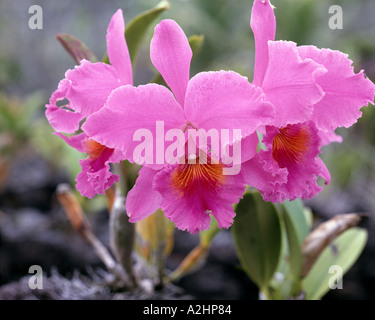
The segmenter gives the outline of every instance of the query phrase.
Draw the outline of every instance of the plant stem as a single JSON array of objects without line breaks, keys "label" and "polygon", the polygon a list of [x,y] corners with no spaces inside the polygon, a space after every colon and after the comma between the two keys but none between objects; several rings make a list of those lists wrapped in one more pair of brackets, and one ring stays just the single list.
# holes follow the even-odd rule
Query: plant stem
[{"label": "plant stem", "polygon": [[88,242],[93,248],[99,259],[103,262],[107,269],[111,272],[120,280],[127,286],[128,286],[129,281],[121,267],[120,267],[112,257],[106,247],[102,243],[94,234],[90,224],[86,218],[76,198],[72,192],[70,186],[66,184],[60,184],[57,189],[57,196],[60,203],[64,208],[67,215],[72,225],[82,238]]},{"label": "plant stem", "polygon": [[109,226],[110,230],[110,242],[111,248],[113,252],[117,259],[121,264],[129,277],[132,287],[138,286],[137,280],[133,268],[133,253],[135,238],[135,224],[129,222],[129,219],[126,213],[125,203],[125,199],[120,194],[118,190],[117,190],[110,218]]}]

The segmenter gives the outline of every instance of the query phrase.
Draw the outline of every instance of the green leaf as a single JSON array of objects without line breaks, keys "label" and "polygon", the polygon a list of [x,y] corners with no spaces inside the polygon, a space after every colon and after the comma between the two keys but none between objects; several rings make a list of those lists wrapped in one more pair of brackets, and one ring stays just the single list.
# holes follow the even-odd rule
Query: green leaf
[{"label": "green leaf", "polygon": [[195,59],[197,57],[201,50],[203,46],[205,38],[204,35],[193,35],[188,38],[189,44],[192,50],[193,55],[191,59]]},{"label": "green leaf", "polygon": [[139,15],[130,21],[127,27],[126,26],[125,36],[129,50],[130,57],[133,64],[134,64],[137,53],[141,42],[148,28],[155,19],[164,11],[169,9],[170,5],[168,1],[161,1],[156,7],[145,12]]},{"label": "green leaf", "polygon": [[291,290],[289,293],[290,296],[294,296],[298,295],[301,291],[301,274],[303,265],[303,261],[301,247],[298,236],[298,231],[295,227],[294,221],[292,219],[289,212],[287,210],[283,210],[282,214],[286,233],[288,249],[288,256],[289,272],[287,278],[291,283]]},{"label": "green leaf", "polygon": [[[189,44],[192,50],[193,56],[192,55],[192,60],[197,57],[200,51],[203,46],[205,40],[204,35],[193,35],[188,38]],[[168,86],[164,80],[160,73],[157,73],[151,81],[152,83],[156,83],[168,87]]]},{"label": "green leaf", "polygon": [[337,215],[326,222],[322,223],[309,234],[305,239],[302,245],[303,265],[302,276],[305,277],[311,269],[311,268],[319,257],[323,251],[332,241],[346,230],[358,224],[361,219],[361,215],[354,213],[349,213],[347,214],[343,214]]},{"label": "green leaf", "polygon": [[160,209],[159,209],[153,213],[153,214],[142,220],[136,223],[137,240],[137,244],[139,248],[139,252],[141,256],[142,256],[151,263],[160,263],[160,260],[165,259],[165,249],[169,241],[169,237],[173,236],[173,229],[169,227],[169,220],[165,217],[164,212]]},{"label": "green leaf", "polygon": [[262,291],[265,290],[277,267],[281,250],[282,239],[281,238],[281,227],[278,214],[273,204],[262,199],[259,193],[249,193],[244,195],[243,199],[239,202],[235,210],[237,214],[232,229],[236,251],[242,267],[252,280]]},{"label": "green leaf", "polygon": [[[145,35],[147,30],[154,20],[164,11],[169,9],[170,5],[168,1],[162,1],[157,4],[155,8],[146,11],[137,16],[130,21],[127,25],[125,29],[125,37],[127,44],[129,52],[130,57],[133,65],[134,65],[140,45]],[[105,63],[109,63],[108,55],[104,55],[106,56],[101,60]]]},{"label": "green leaf", "polygon": [[90,49],[81,41],[75,37],[69,34],[62,33],[56,35],[57,40],[59,41],[66,50],[73,58],[78,65],[83,58],[92,62],[97,62],[97,59]]},{"label": "green leaf", "polygon": [[299,199],[292,201],[286,201],[281,205],[283,209],[284,215],[288,216],[288,219],[296,233],[297,239],[299,244],[301,244],[309,233],[309,226],[306,215],[304,206],[301,200]]},{"label": "green leaf", "polygon": [[361,228],[353,227],[343,233],[332,242],[332,244],[326,247],[306,277],[303,282],[304,288],[306,292],[306,299],[315,300],[322,298],[330,289],[329,284],[330,278],[334,275],[329,271],[330,267],[336,265],[342,268],[342,276],[346,273],[359,257],[364,248],[368,238],[367,231]]},{"label": "green leaf", "polygon": [[303,205],[298,207],[300,207],[297,213],[292,210],[288,210],[290,203],[294,208],[293,203],[288,202],[284,207],[284,204],[278,206],[282,224],[282,248],[280,261],[274,276],[269,284],[270,289],[268,298],[279,300],[283,300],[294,297],[298,297],[302,290],[301,276],[303,263],[301,245],[298,238],[295,221],[293,219],[296,213],[304,215]]}]

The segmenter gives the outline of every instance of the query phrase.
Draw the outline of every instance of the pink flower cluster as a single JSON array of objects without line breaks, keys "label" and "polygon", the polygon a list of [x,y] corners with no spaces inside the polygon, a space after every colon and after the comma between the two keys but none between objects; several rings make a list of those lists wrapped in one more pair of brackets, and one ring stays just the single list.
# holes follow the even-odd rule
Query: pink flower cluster
[{"label": "pink flower cluster", "polygon": [[[128,195],[126,206],[131,222],[137,222],[161,208],[167,217],[180,229],[195,232],[209,228],[210,214],[216,218],[220,228],[229,228],[235,215],[232,205],[240,200],[247,185],[257,188],[266,201],[281,202],[298,198],[307,199],[317,194],[322,188],[316,184],[319,176],[330,182],[329,171],[319,157],[321,147],[335,141],[342,141],[333,131],[339,127],[350,127],[361,115],[360,108],[374,100],[375,86],[362,72],[354,74],[351,60],[342,52],[310,46],[299,46],[289,41],[275,41],[276,20],[269,0],[254,0],[251,22],[256,48],[254,75],[252,83],[246,78],[232,71],[201,72],[191,78],[189,74],[192,52],[184,32],[174,20],[163,20],[157,25],[150,47],[151,61],[171,89],[155,84],[132,86],[132,69],[124,33],[124,22],[121,10],[117,11],[110,22],[107,35],[107,49],[111,65],[83,61],[73,70],[68,70],[47,105],[46,115],[56,134],[78,150],[89,156],[80,162],[83,171],[77,176],[77,188],[83,196],[91,197],[102,193],[120,178],[111,173],[109,164],[126,159],[134,163],[134,151],[140,141],[134,141],[134,133],[139,129],[146,129],[156,135],[155,123],[163,121],[165,133],[170,129],[179,129],[186,133],[187,129],[208,130],[241,129],[241,137],[226,146],[234,152],[236,142],[241,144],[241,170],[236,175],[223,175],[223,169],[228,166],[225,155],[198,148],[194,162],[189,153],[177,154],[180,160],[174,164],[153,162],[142,167],[135,185]],[[257,152],[259,140],[257,132],[262,132],[265,148]],[[154,153],[163,152],[176,141],[171,139],[163,143],[163,150]],[[145,142],[145,146],[155,150],[155,141]],[[187,146],[189,138],[185,133],[183,145]],[[209,161],[203,163],[197,160],[203,157]]]}]

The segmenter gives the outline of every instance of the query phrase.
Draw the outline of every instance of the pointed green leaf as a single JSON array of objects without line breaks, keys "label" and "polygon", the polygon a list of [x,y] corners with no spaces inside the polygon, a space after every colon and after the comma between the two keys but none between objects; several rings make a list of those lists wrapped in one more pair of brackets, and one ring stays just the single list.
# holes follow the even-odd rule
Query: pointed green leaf
[{"label": "pointed green leaf", "polygon": [[[192,55],[192,60],[197,57],[200,51],[203,46],[205,40],[204,35],[193,35],[188,38],[189,44],[192,50],[193,56]],[[160,73],[157,73],[153,79],[151,81],[152,83],[156,83],[168,87],[168,86],[164,80]]]},{"label": "pointed green leaf", "polygon": [[191,59],[195,59],[197,57],[201,50],[203,46],[205,38],[204,35],[193,35],[188,38],[189,44],[192,50],[193,55]]},{"label": "pointed green leaf", "polygon": [[[130,57],[133,65],[134,65],[140,45],[145,35],[147,30],[152,23],[161,13],[170,8],[170,5],[168,1],[162,1],[152,9],[146,11],[140,14],[131,20],[127,25],[125,29],[125,36],[129,52]],[[106,56],[101,60],[105,63],[109,63],[108,55],[104,55]]]},{"label": "pointed green leaf", "polygon": [[298,295],[301,291],[301,276],[303,261],[301,247],[298,236],[298,231],[295,227],[294,222],[287,211],[283,210],[282,214],[286,233],[288,250],[288,258],[289,272],[287,278],[291,283],[291,292],[289,292],[289,296],[294,296]]},{"label": "pointed green leaf", "polygon": [[273,279],[271,285],[274,290],[273,295],[278,299],[285,299],[297,296],[301,293],[301,282],[302,278],[301,276],[303,264],[303,259],[302,255],[301,244],[309,232],[309,226],[306,218],[304,205],[300,199],[291,202],[287,201],[283,203],[279,206],[283,224],[283,246],[280,263],[277,270],[278,275],[277,279]]},{"label": "pointed green leaf", "polygon": [[[326,247],[306,277],[303,282],[304,288],[306,292],[306,299],[311,300],[321,299],[330,290],[329,285],[330,278],[335,275],[329,271],[332,266],[339,266],[342,270],[342,276],[346,273],[359,257],[365,246],[368,237],[366,229],[354,227],[343,233],[332,242],[332,244]],[[345,287],[345,282],[342,283]]]},{"label": "pointed green leaf", "polygon": [[160,262],[160,260],[164,259],[166,255],[165,254],[167,244],[168,246],[169,237],[173,236],[173,229],[169,227],[170,221],[165,217],[164,212],[160,209],[159,209],[151,215],[144,219],[136,223],[137,243],[140,255],[151,263]]},{"label": "pointed green leaf", "polygon": [[287,236],[284,225],[283,227],[282,232],[282,247],[280,255],[280,260],[276,270],[271,280],[268,285],[269,289],[268,291],[269,295],[268,299],[277,300],[284,300],[292,296],[294,292],[293,288],[295,281],[291,278],[291,274],[289,260],[289,249]]},{"label": "pointed green leaf", "polygon": [[168,1],[161,1],[156,7],[145,12],[139,15],[130,21],[126,28],[125,32],[125,36],[129,50],[130,57],[133,64],[134,64],[137,53],[141,42],[148,28],[155,19],[164,11],[169,9],[170,5]]},{"label": "pointed green leaf", "polygon": [[301,200],[298,199],[293,201],[286,201],[281,205],[283,209],[284,215],[287,215],[290,223],[292,224],[294,230],[295,230],[299,245],[301,244],[309,233],[309,225],[307,220],[304,206]]},{"label": "pointed green leaf", "polygon": [[81,41],[75,37],[69,34],[67,34],[62,33],[56,35],[57,40],[60,42],[65,49],[73,58],[78,65],[82,59],[85,59],[92,62],[97,62],[97,59],[90,49]]},{"label": "pointed green leaf", "polygon": [[[301,275],[303,263],[301,245],[298,238],[296,227],[292,217],[294,212],[291,210],[287,210],[290,203],[289,201],[285,206],[282,204],[278,206],[282,224],[282,248],[280,261],[274,276],[269,284],[270,290],[269,289],[270,298],[278,300],[284,300],[290,298],[299,296],[302,290]],[[304,216],[303,206],[301,206],[297,213]]]},{"label": "pointed green leaf", "polygon": [[237,215],[234,223],[232,229],[236,251],[242,266],[254,283],[258,285],[261,290],[265,289],[272,277],[277,267],[281,250],[281,227],[279,217],[275,207],[272,203],[264,201],[259,193],[249,193],[244,195],[243,199],[239,202],[236,208]]}]

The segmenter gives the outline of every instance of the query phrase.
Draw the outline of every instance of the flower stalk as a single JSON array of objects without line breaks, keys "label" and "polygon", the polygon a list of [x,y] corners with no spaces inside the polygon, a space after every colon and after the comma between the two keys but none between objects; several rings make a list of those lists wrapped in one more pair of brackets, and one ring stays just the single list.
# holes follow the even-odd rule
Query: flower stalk
[{"label": "flower stalk", "polygon": [[114,260],[107,249],[99,239],[94,235],[90,224],[84,215],[82,209],[73,193],[72,192],[70,187],[66,184],[59,184],[57,191],[57,196],[58,200],[63,207],[73,227],[83,239],[91,245],[99,258],[110,272],[115,275],[122,285],[129,287],[129,281],[128,276],[124,272],[120,265]]},{"label": "flower stalk", "polygon": [[110,216],[109,226],[110,230],[110,245],[113,253],[122,266],[129,277],[131,287],[137,287],[138,283],[133,268],[133,253],[135,238],[135,224],[129,222],[129,219],[126,213],[125,204],[125,198],[121,196],[118,190],[116,192],[115,198]]}]

